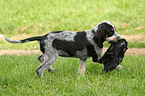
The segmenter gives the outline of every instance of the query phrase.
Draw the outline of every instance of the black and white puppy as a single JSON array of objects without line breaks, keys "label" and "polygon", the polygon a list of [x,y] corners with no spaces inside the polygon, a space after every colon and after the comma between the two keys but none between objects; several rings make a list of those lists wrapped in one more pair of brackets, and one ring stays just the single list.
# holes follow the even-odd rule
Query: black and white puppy
[{"label": "black and white puppy", "polygon": [[78,72],[81,74],[84,74],[85,70],[85,65],[87,58],[92,57],[93,62],[99,62],[97,61],[101,58],[103,47],[103,42],[106,41],[112,41],[112,40],[117,42],[118,39],[120,39],[120,37],[117,33],[114,26],[108,21],[104,21],[95,26],[92,30],[78,32],[62,31],[57,31],[49,33],[43,36],[41,36],[33,37],[21,40],[11,40],[5,37],[4,37],[8,42],[13,43],[25,43],[30,41],[34,41],[36,40],[40,42],[40,49],[43,54],[38,57],[39,60],[43,58],[42,63],[36,70],[38,77],[40,77],[43,75],[43,71],[46,69],[51,70],[49,71],[54,71],[54,70],[51,66],[56,60],[58,56],[71,57],[75,57],[80,59],[79,63],[79,68]]}]

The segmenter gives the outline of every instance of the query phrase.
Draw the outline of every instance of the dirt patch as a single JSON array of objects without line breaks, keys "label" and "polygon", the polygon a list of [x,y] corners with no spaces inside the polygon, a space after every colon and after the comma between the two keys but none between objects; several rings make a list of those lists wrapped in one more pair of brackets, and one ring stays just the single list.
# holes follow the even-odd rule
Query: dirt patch
[{"label": "dirt patch", "polygon": [[124,38],[129,42],[145,42],[145,35],[121,35],[122,38]]},{"label": "dirt patch", "polygon": [[33,54],[40,54],[42,53],[38,50],[15,50],[11,49],[13,50],[0,50],[0,55],[14,55],[12,54],[20,55]]},{"label": "dirt patch", "polygon": [[[38,50],[0,50],[0,55],[14,55],[12,54],[21,55],[26,55],[29,54],[27,55],[32,54],[40,54],[42,53]],[[145,55],[145,48],[129,48],[126,53],[126,55]],[[104,48],[103,51],[103,53],[106,52],[107,48]]]},{"label": "dirt patch", "polygon": [[[127,52],[126,50],[126,55],[145,55],[145,48],[128,48]],[[103,53],[106,52],[107,48],[104,48],[103,51]]]}]

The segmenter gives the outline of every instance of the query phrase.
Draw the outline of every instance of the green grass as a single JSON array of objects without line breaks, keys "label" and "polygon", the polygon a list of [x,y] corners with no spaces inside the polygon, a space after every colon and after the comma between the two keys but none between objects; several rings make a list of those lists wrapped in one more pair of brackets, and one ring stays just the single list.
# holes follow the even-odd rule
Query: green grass
[{"label": "green grass", "polygon": [[86,0],[67,0],[69,1],[63,0],[31,0],[0,0],[0,30],[0,34],[8,35],[12,36],[16,35],[19,36],[23,34],[33,35],[40,35],[45,34],[48,32],[56,30],[66,30],[75,31],[88,30],[92,29],[95,25],[105,20],[111,21],[116,27],[119,34],[130,34],[128,35],[137,34],[144,34],[145,36],[145,26],[144,28],[145,23],[144,18],[145,14],[144,9],[145,11],[145,0],[139,0],[141,1],[135,0]]},{"label": "green grass", "polygon": [[38,42],[32,42],[21,44],[17,44],[9,43],[6,41],[0,41],[0,50],[4,50],[3,49],[7,50],[11,49],[20,50],[34,50],[39,49]]},{"label": "green grass", "polygon": [[35,73],[35,69],[40,65],[39,61],[36,60],[37,56],[35,55],[23,55],[19,56],[15,55],[1,55],[0,58],[1,58],[0,63],[0,95],[3,96],[7,95],[8,96],[29,96],[27,95],[36,96],[89,96],[144,96],[145,94],[145,90],[144,92],[145,86],[145,58],[144,60],[145,55],[135,56],[126,56],[121,64],[124,66],[124,70],[115,70],[111,72],[106,74],[102,74],[103,65],[98,64],[96,63],[92,63],[91,59],[88,59],[86,66],[86,72],[84,77],[81,76],[77,74],[78,68],[78,59],[70,58],[69,59],[65,58],[58,58],[58,60],[52,66],[55,68],[56,72],[54,73],[50,73],[45,70],[43,79],[39,80]]}]

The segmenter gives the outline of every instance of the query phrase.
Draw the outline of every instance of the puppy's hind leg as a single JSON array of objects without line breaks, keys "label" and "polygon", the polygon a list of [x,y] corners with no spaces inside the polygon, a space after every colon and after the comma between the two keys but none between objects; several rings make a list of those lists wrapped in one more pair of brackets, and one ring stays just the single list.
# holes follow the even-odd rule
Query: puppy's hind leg
[{"label": "puppy's hind leg", "polygon": [[39,55],[37,59],[42,63],[44,61],[43,54]]},{"label": "puppy's hind leg", "polygon": [[47,53],[43,54],[44,60],[42,64],[36,69],[36,72],[39,78],[43,76],[43,73],[46,68],[50,67],[50,65],[54,63],[56,60],[58,56],[57,52],[53,53],[54,54],[50,53]]},{"label": "puppy's hind leg", "polygon": [[51,66],[50,65],[47,69],[49,72],[54,73],[55,71],[55,69]]},{"label": "puppy's hind leg", "polygon": [[[42,63],[44,60],[43,54],[39,55],[37,59]],[[54,71],[55,73],[55,69],[51,66],[50,65],[47,69],[48,71],[53,73]]]}]

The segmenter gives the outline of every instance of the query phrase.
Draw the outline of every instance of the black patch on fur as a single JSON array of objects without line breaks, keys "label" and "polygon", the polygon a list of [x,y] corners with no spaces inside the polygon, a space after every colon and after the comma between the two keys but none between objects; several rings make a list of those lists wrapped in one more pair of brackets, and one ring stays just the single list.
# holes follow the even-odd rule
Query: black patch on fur
[{"label": "black patch on fur", "polygon": [[92,57],[93,62],[98,62],[98,56],[95,50],[93,45],[89,45],[88,47],[87,45],[88,56]]},{"label": "black patch on fur", "polygon": [[52,31],[54,32],[50,32],[53,33],[60,33],[65,31]]},{"label": "black patch on fur", "polygon": [[[103,23],[105,27],[104,28],[105,36],[106,34],[108,38],[109,37],[113,36],[114,32],[115,34],[114,30],[115,30],[110,24],[104,23]],[[113,29],[113,30],[112,31],[112,29]]]},{"label": "black patch on fur", "polygon": [[[106,37],[107,35],[107,37],[111,37],[114,33],[115,28],[114,30],[113,28],[110,24],[104,23],[103,23],[99,25],[97,30],[96,33],[93,29],[92,31],[94,34],[94,38],[93,39],[99,48],[103,48],[103,42],[105,41]],[[113,30],[112,31],[112,29],[113,29]]]},{"label": "black patch on fur", "polygon": [[25,39],[21,40],[20,39],[21,43],[25,43],[27,41],[36,41],[34,40],[41,41],[43,37],[44,36],[35,36],[37,37],[32,37]]},{"label": "black patch on fur", "polygon": [[107,71],[112,71],[114,69],[121,63],[125,53],[128,48],[127,47],[127,41],[125,39],[121,39],[117,42],[113,42],[113,40],[110,46],[99,61],[99,63],[103,63],[104,65],[104,69],[107,73]]},{"label": "black patch on fur", "polygon": [[76,56],[76,51],[82,51],[89,43],[86,37],[86,35],[85,31],[81,31],[83,32],[77,32],[76,36],[74,36],[74,42],[72,41],[61,40],[55,39],[52,44],[52,46],[58,50],[62,50],[66,52],[71,56]]},{"label": "black patch on fur", "polygon": [[77,34],[74,38],[74,42],[72,41],[68,41],[55,39],[53,42],[52,46],[58,50],[62,50],[68,53],[70,57],[71,56],[76,56],[76,51],[82,51],[86,46],[87,50],[87,55],[91,57],[92,57],[93,61],[96,62],[98,61],[98,56],[94,48],[94,45],[91,45],[88,41],[86,37],[86,35],[85,31],[81,31],[83,32],[77,32]]},{"label": "black patch on fur", "polygon": [[48,34],[47,34],[43,36],[40,42],[40,49],[42,53],[45,53],[45,49],[44,46],[45,48],[45,44],[44,40],[46,40]]}]

